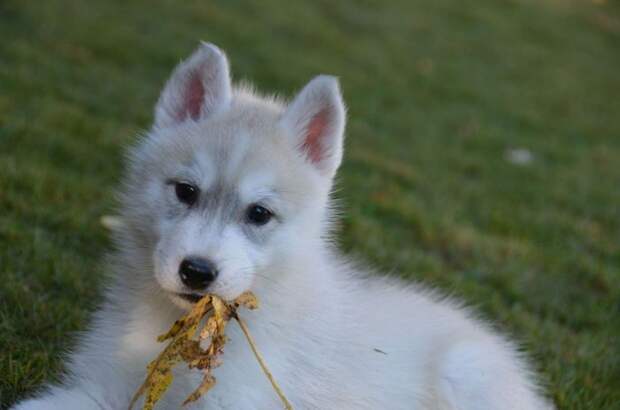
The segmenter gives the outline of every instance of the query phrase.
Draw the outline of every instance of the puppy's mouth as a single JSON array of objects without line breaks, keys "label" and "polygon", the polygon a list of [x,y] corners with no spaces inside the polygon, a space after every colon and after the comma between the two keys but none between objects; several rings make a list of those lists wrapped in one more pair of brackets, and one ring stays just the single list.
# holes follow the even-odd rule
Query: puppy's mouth
[{"label": "puppy's mouth", "polygon": [[176,293],[175,295],[184,300],[188,302],[193,304],[196,303],[204,297],[204,295],[193,293]]}]

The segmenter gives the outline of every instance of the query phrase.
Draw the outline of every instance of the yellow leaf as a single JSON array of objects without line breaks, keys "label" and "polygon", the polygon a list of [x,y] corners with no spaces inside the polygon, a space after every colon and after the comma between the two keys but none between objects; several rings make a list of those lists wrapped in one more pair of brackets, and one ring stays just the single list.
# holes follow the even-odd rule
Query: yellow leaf
[{"label": "yellow leaf", "polygon": [[[142,410],[152,410],[172,383],[173,379],[172,369],[178,362],[183,361],[191,368],[196,368],[203,371],[204,377],[197,389],[189,395],[183,404],[187,404],[197,400],[212,388],[216,381],[210,371],[220,365],[224,347],[227,341],[225,330],[227,324],[233,316],[241,327],[259,363],[287,409],[292,409],[259,355],[246,327],[237,315],[236,309],[242,306],[249,309],[257,309],[259,300],[250,292],[245,292],[232,302],[227,303],[215,295],[206,295],[194,305],[191,311],[176,321],[168,332],[158,337],[159,343],[171,339],[165,348],[147,367],[147,374],[143,383],[136,392],[129,405],[130,410],[141,395],[146,395]],[[196,335],[204,318],[210,314],[200,332]],[[200,345],[201,341],[209,342],[209,346],[204,350]]]},{"label": "yellow leaf", "polygon": [[253,310],[258,308],[258,300],[252,292],[246,291],[236,298],[233,303],[237,306],[243,306],[248,309]]},{"label": "yellow leaf", "polygon": [[206,393],[212,388],[216,381],[214,377],[208,374],[207,374],[197,389],[193,392],[187,398],[183,403],[184,406],[199,399],[202,395]]}]

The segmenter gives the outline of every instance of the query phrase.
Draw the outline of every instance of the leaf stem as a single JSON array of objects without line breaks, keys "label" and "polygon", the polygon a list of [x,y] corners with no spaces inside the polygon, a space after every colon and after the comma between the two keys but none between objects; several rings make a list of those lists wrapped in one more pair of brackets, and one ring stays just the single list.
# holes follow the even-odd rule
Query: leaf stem
[{"label": "leaf stem", "polygon": [[258,351],[255,343],[245,323],[235,312],[232,316],[235,318],[249,343],[250,347],[258,362],[261,368],[270,382],[273,388],[279,397],[283,404],[286,410],[293,410],[292,406],[275,380],[273,376],[270,371],[269,371],[263,358],[259,351]]}]

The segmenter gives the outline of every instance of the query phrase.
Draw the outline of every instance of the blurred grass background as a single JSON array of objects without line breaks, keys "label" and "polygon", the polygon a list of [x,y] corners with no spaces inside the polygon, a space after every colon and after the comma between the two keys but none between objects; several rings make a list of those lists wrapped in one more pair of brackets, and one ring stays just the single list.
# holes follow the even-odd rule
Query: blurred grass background
[{"label": "blurred grass background", "polygon": [[[288,2],[277,0],[249,1],[32,1],[4,0],[0,2],[0,308],[0,408],[4,408],[61,372],[60,353],[71,347],[71,332],[85,327],[101,288],[101,257],[110,244],[98,219],[113,207],[112,191],[122,170],[122,149],[149,123],[154,102],[172,67],[203,39],[218,44],[229,53],[235,78],[251,78],[261,90],[291,94],[317,73],[340,75],[349,109],[348,146],[338,194],[347,206],[343,226],[343,247],[383,268],[460,295],[528,347],[559,409],[620,409],[620,5],[611,1],[547,0],[482,0],[469,4],[453,0],[334,1]],[[522,161],[510,160],[520,148]]]}]

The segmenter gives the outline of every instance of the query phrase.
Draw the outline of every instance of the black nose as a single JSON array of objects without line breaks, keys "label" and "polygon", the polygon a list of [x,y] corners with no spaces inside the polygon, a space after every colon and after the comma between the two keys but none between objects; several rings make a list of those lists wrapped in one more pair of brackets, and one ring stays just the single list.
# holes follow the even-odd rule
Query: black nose
[{"label": "black nose", "polygon": [[179,274],[184,285],[193,290],[200,290],[206,288],[217,276],[218,272],[213,263],[205,259],[193,257],[185,258],[180,265]]}]

